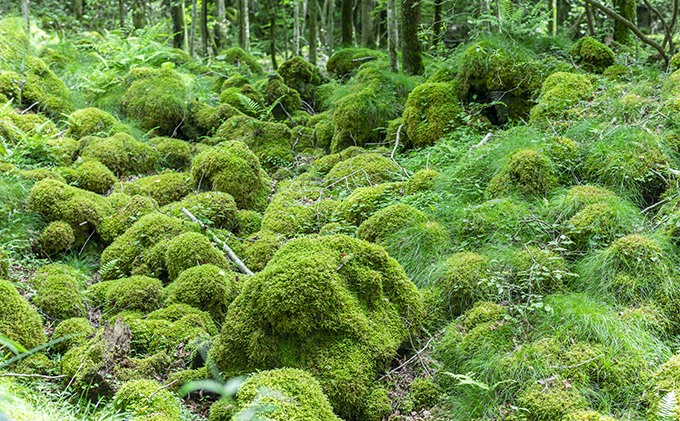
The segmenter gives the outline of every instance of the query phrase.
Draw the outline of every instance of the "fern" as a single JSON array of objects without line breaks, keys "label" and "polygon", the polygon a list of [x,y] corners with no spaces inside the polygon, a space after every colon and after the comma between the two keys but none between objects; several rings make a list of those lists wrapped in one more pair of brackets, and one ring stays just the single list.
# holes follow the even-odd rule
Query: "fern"
[{"label": "fern", "polygon": [[258,119],[262,120],[266,120],[272,112],[274,108],[278,105],[283,98],[283,96],[276,99],[270,106],[266,107],[263,106],[247,96],[240,93],[236,93],[236,94],[247,113],[257,116]]},{"label": "fern", "polygon": [[659,404],[659,408],[657,411],[657,419],[660,421],[673,421],[678,411],[678,405],[677,396],[675,390],[672,390],[664,396],[661,400]]}]

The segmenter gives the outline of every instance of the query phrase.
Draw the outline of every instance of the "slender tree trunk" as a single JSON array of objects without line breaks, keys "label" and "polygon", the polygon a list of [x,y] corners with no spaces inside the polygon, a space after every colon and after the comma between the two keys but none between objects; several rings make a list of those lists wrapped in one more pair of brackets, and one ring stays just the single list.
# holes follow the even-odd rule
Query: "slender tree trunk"
[{"label": "slender tree trunk", "polygon": [[587,20],[588,32],[589,36],[594,37],[595,35],[592,10],[589,4],[585,2],[585,8]]},{"label": "slender tree trunk", "polygon": [[275,35],[276,21],[276,17],[274,14],[270,19],[270,54],[272,62],[272,66],[275,71],[278,67],[276,59],[276,40]]},{"label": "slender tree trunk", "polygon": [[[635,0],[614,0],[614,10],[621,16],[630,22],[634,22],[636,15],[636,9]],[[631,44],[632,40],[632,31],[619,21],[614,21],[614,40],[622,44]]]},{"label": "slender tree trunk", "polygon": [[201,0],[201,14],[200,21],[201,43],[201,55],[205,58],[208,54],[208,29],[207,25],[208,5],[208,0]]},{"label": "slender tree trunk", "polygon": [[317,26],[317,16],[318,0],[310,0],[309,7],[309,62],[314,65],[316,65],[317,57],[317,45],[318,33]]},{"label": "slender tree trunk", "polygon": [[186,52],[186,38],[185,34],[186,28],[184,4],[184,0],[176,2],[172,0],[165,0],[170,6],[170,11],[173,27],[173,47],[182,49]]},{"label": "slender tree trunk", "polygon": [[79,22],[82,20],[83,12],[83,0],[72,0],[72,10],[77,21]]},{"label": "slender tree trunk", "polygon": [[334,22],[335,0],[329,0],[327,4],[328,4],[327,17],[327,45],[328,55],[332,54],[334,47]]},{"label": "slender tree trunk", "polygon": [[293,56],[299,56],[300,54],[301,43],[300,22],[300,0],[294,0],[293,4],[294,10],[293,36]]},{"label": "slender tree trunk", "polygon": [[555,37],[557,32],[557,0],[552,0],[552,36]]},{"label": "slender tree trunk", "polygon": [[387,15],[387,39],[388,59],[391,72],[397,72],[399,71],[397,50],[398,40],[397,0],[388,0]]},{"label": "slender tree trunk", "polygon": [[123,28],[124,26],[124,16],[125,18],[124,9],[124,4],[123,0],[119,0],[118,2],[118,6],[119,24],[120,28]]},{"label": "slender tree trunk", "polygon": [[136,0],[133,4],[133,24],[136,29],[141,29],[145,27],[147,23],[146,20],[147,15],[146,14],[146,0]]},{"label": "slender tree trunk", "polygon": [[197,0],[193,0],[192,3],[191,26],[189,37],[189,54],[193,57],[195,57],[195,47],[196,31],[198,23],[198,5]]},{"label": "slender tree trunk", "polygon": [[404,73],[411,75],[418,75],[423,73],[424,69],[420,44],[418,37],[418,33],[421,16],[419,0],[402,0],[401,26],[402,32],[402,69]]},{"label": "slender tree trunk", "polygon": [[226,14],[226,10],[224,0],[216,0],[216,13],[215,30],[215,34],[217,41],[218,48],[225,48],[227,44],[227,33]]},{"label": "slender tree trunk", "polygon": [[437,46],[440,42],[442,38],[442,32],[443,34],[442,26],[443,22],[442,17],[442,4],[443,0],[435,0],[434,5],[434,14],[433,33],[434,31],[432,45]]},{"label": "slender tree trunk", "polygon": [[30,15],[29,0],[21,0],[21,4],[22,16],[26,26],[26,32],[29,37],[30,37]]},{"label": "slender tree trunk", "polygon": [[373,0],[361,0],[361,23],[362,45],[369,48],[376,48],[374,27],[373,22],[373,18],[371,14],[373,10]]},{"label": "slender tree trunk", "polygon": [[353,40],[352,36],[353,32],[353,0],[341,0],[341,43],[343,47],[351,47]]},{"label": "slender tree trunk", "polygon": [[238,16],[239,36],[238,38],[240,47],[245,51],[249,51],[249,19],[248,0],[238,0]]}]

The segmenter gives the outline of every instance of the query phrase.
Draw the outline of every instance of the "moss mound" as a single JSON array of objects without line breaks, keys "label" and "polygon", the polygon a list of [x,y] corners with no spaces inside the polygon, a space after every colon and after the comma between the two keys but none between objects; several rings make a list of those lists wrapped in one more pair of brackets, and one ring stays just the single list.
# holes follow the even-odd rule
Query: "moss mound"
[{"label": "moss mound", "polygon": [[165,389],[159,389],[162,385],[152,380],[136,380],[124,384],[115,395],[113,399],[114,405],[117,410],[126,412],[132,415],[132,420],[139,421],[147,420],[162,421],[172,421],[180,419],[181,411],[181,403],[173,393]]},{"label": "moss mound", "polygon": [[458,90],[456,84],[446,83],[426,83],[417,86],[409,95],[403,115],[403,124],[411,147],[420,148],[433,145],[462,121],[460,114],[464,111],[458,100]]},{"label": "moss mound", "polygon": [[583,37],[569,50],[569,54],[575,59],[576,63],[582,67],[586,71],[598,73],[603,73],[607,68],[615,63],[616,59],[614,54],[610,48],[591,37]]},{"label": "moss mound", "polygon": [[75,236],[72,228],[68,223],[61,221],[54,221],[49,224],[41,234],[38,241],[42,250],[48,255],[54,255],[68,250],[75,244]]},{"label": "moss mound", "polygon": [[373,186],[357,188],[346,198],[341,202],[337,212],[340,218],[352,225],[359,226],[364,221],[381,209],[394,198],[399,196],[402,185],[401,183],[384,183]]},{"label": "moss mound", "polygon": [[241,73],[251,73],[257,75],[263,74],[264,72],[261,66],[254,57],[249,54],[239,47],[233,47],[226,50],[219,58],[223,60],[226,63],[238,68]]},{"label": "moss mound", "polygon": [[290,165],[293,160],[293,153],[292,134],[289,128],[282,124],[265,122],[252,118],[244,116],[237,116],[231,118],[221,125],[213,138],[219,141],[232,141],[237,140],[245,143],[252,152],[266,168],[271,168],[281,166],[285,167]]},{"label": "moss mound", "polygon": [[278,250],[286,241],[286,236],[268,231],[263,230],[252,234],[249,238],[250,241],[244,243],[243,257],[244,261],[250,270],[257,272],[262,271]]},{"label": "moss mound", "polygon": [[421,192],[425,192],[433,189],[437,180],[441,174],[437,171],[432,169],[422,169],[413,174],[413,175],[408,181],[404,189],[404,194],[411,195]]},{"label": "moss mound", "polygon": [[278,119],[287,119],[301,109],[301,101],[300,94],[294,89],[286,85],[282,77],[275,73],[269,75],[261,88],[264,93],[264,98],[266,103],[271,106],[278,100],[277,104],[272,111],[273,115]]},{"label": "moss mound", "polygon": [[46,338],[43,331],[42,322],[39,315],[17,291],[15,287],[8,281],[0,280],[0,335],[21,344],[24,348],[29,349],[36,347],[46,342]]},{"label": "moss mound", "polygon": [[92,159],[101,162],[117,176],[132,174],[143,174],[156,169],[160,158],[158,152],[153,149],[150,145],[137,141],[131,136],[125,133],[118,133],[110,137],[105,138],[87,137],[81,139],[81,151],[80,156],[84,159]]},{"label": "moss mound", "polygon": [[234,116],[243,115],[243,113],[229,104],[221,104],[216,107],[213,107],[197,100],[187,103],[187,113],[185,121],[182,126],[182,130],[186,138],[192,141],[198,141],[200,137],[208,136],[212,136],[219,127],[228,119]]},{"label": "moss mound", "polygon": [[404,204],[395,204],[382,209],[374,214],[362,223],[357,231],[356,236],[359,239],[379,244],[389,236],[402,229],[428,221],[427,215],[411,206]]},{"label": "moss mound", "polygon": [[78,110],[74,112],[69,116],[67,121],[68,127],[65,135],[78,139],[87,136],[97,136],[108,137],[120,132],[128,132],[128,129],[113,116],[109,113],[100,109],[92,107]]},{"label": "moss mound", "polygon": [[37,103],[37,109],[49,117],[56,119],[61,119],[63,114],[70,114],[73,110],[73,106],[70,92],[64,83],[52,71],[42,59],[28,55],[23,60],[24,67],[23,72],[25,80],[23,84],[22,99],[24,104],[29,106]]},{"label": "moss mound", "polygon": [[74,175],[75,178],[74,183],[79,187],[89,191],[101,194],[107,193],[113,186],[116,183],[117,179],[113,173],[102,163],[96,160],[87,159],[75,168]]},{"label": "moss mound", "polygon": [[64,354],[70,349],[82,346],[86,344],[89,336],[90,337],[95,335],[96,331],[91,325],[89,321],[85,318],[70,318],[60,323],[55,329],[51,338],[55,340],[66,336],[75,335],[71,337],[53,345],[53,349],[58,352]]},{"label": "moss mound", "polygon": [[104,304],[104,308],[107,314],[114,314],[124,311],[136,311],[147,313],[158,309],[162,302],[162,298],[163,290],[161,281],[157,279],[144,276],[132,276],[132,277],[116,280],[107,289]]},{"label": "moss mound", "polygon": [[162,135],[171,135],[179,129],[186,112],[185,104],[186,88],[181,76],[173,70],[168,68],[160,69],[138,68],[132,70],[125,78],[125,82],[128,87],[122,98],[122,111],[129,117],[138,121],[142,130],[149,131]]},{"label": "moss mound", "polygon": [[151,213],[144,216],[137,221],[102,252],[101,258],[101,274],[104,279],[114,279],[130,275],[134,269],[138,269],[150,260],[154,246],[160,246],[155,250],[163,256],[160,261],[164,262],[164,250],[162,246],[164,242],[188,230],[181,220],[158,213]]},{"label": "moss mound", "polygon": [[531,121],[542,121],[556,119],[564,119],[579,113],[577,106],[580,102],[588,100],[593,94],[595,90],[589,79],[584,75],[566,72],[557,72],[547,77],[544,82],[542,87],[541,94],[538,100],[538,104],[531,109]]},{"label": "moss mound", "polygon": [[166,170],[158,174],[139,178],[129,183],[121,183],[115,187],[128,195],[140,195],[150,197],[156,201],[161,207],[180,200],[191,193],[192,189],[191,177],[189,173],[180,173],[170,170]]},{"label": "moss mound", "polygon": [[488,267],[488,259],[484,256],[470,252],[462,252],[451,255],[442,263],[440,275],[433,285],[433,289],[442,297],[448,313],[454,316],[459,315],[466,311],[476,302],[489,297],[491,290],[483,281]]},{"label": "moss mound", "polygon": [[234,199],[239,209],[264,210],[269,192],[268,180],[262,170],[258,159],[242,141],[230,141],[221,143],[210,149],[203,152],[194,158],[191,169],[191,174],[195,183],[201,187],[230,194]]},{"label": "moss mound", "polygon": [[102,197],[94,193],[64,184],[54,180],[46,179],[35,184],[29,193],[28,202],[29,209],[44,214],[49,221],[63,221],[69,224],[77,238],[87,238],[91,232],[100,230],[102,220],[113,213],[109,203]]},{"label": "moss mound", "polygon": [[38,276],[33,279],[34,286],[37,290],[37,294],[33,299],[34,304],[45,314],[52,319],[61,320],[77,317],[84,317],[86,311],[84,298],[81,292],[81,286],[77,278],[67,273],[56,273],[53,269],[46,273]]},{"label": "moss mound", "polygon": [[212,264],[204,264],[187,269],[180,273],[175,281],[167,287],[165,305],[168,306],[177,303],[186,304],[210,314],[215,322],[221,324],[223,321],[229,305],[236,295],[237,286],[234,274]]},{"label": "moss mound", "polygon": [[[317,378],[336,411],[343,416],[352,417],[364,412],[363,400],[371,390],[377,368],[390,360],[401,343],[409,337],[409,329],[417,329],[424,314],[420,295],[398,264],[378,246],[345,236],[326,236],[315,239],[303,238],[290,241],[280,249],[264,270],[247,281],[242,292],[230,306],[222,331],[210,353],[218,368],[226,375],[280,367],[292,367],[306,369]],[[251,337],[260,337],[258,342],[251,341]]]},{"label": "moss mound", "polygon": [[[305,371],[291,368],[282,368],[274,370],[264,371],[251,377],[240,387],[236,399],[235,418],[242,414],[266,415],[268,419],[281,421],[293,419],[327,421],[340,421],[333,411],[317,380]],[[268,407],[264,412],[262,407]]]},{"label": "moss mound", "polygon": [[218,191],[210,192],[193,193],[187,196],[180,201],[165,206],[162,210],[170,215],[182,218],[186,218],[180,208],[185,208],[202,221],[213,228],[224,229],[233,232],[238,232],[240,224],[236,202],[230,194]]},{"label": "moss mound", "polygon": [[345,188],[353,189],[359,187],[374,185],[401,178],[401,170],[398,165],[389,159],[377,153],[372,153],[368,152],[338,163],[332,168],[324,178],[325,182],[329,185]]},{"label": "moss mound", "polygon": [[314,97],[314,93],[317,87],[321,84],[322,80],[321,74],[318,68],[308,62],[300,56],[296,56],[286,61],[280,65],[276,71],[283,79],[286,85],[298,92],[305,101],[312,102]]},{"label": "moss mound", "polygon": [[149,143],[154,146],[159,156],[162,166],[178,171],[184,170],[188,168],[191,162],[192,156],[192,146],[188,143],[179,139],[164,137],[157,137],[150,140]]},{"label": "moss mound", "polygon": [[188,232],[177,236],[170,240],[167,247],[165,260],[169,276],[171,280],[176,279],[178,275],[188,268],[205,264],[211,264],[219,267],[225,270],[229,270],[230,266],[229,262],[222,252],[212,245],[206,236],[199,233],[192,232]]},{"label": "moss mound", "polygon": [[558,180],[555,174],[553,162],[545,153],[535,149],[523,149],[513,153],[510,157],[506,165],[496,174],[487,187],[486,192],[489,197],[503,197],[516,192],[523,195],[532,196],[546,197],[551,190],[558,186]]},{"label": "moss mound", "polygon": [[346,78],[350,75],[363,64],[370,61],[376,60],[384,55],[378,51],[367,49],[366,48],[356,49],[349,48],[336,51],[329,59],[327,63],[327,71],[339,79]]},{"label": "moss mound", "polygon": [[526,418],[529,421],[547,421],[561,418],[580,409],[585,409],[586,405],[586,401],[576,388],[567,385],[558,379],[552,380],[547,379],[544,383],[547,382],[548,386],[538,383],[534,384],[525,389],[518,398],[523,408],[527,409]]},{"label": "moss mound", "polygon": [[102,221],[100,233],[101,240],[108,244],[112,242],[120,236],[137,221],[141,217],[155,211],[157,206],[155,200],[149,197],[140,195],[135,195],[129,199],[117,209],[115,213]]},{"label": "moss mound", "polygon": [[320,228],[332,218],[338,205],[337,201],[330,199],[322,199],[320,191],[310,187],[304,192],[294,187],[281,191],[275,196],[262,217],[261,230],[269,231],[290,237],[318,232]]}]

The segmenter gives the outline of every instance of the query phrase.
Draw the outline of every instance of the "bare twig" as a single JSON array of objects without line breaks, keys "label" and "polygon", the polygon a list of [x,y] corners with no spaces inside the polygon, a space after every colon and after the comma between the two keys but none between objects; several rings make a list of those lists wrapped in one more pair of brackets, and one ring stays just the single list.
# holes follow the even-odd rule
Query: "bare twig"
[{"label": "bare twig", "polygon": [[167,388],[180,380],[178,379],[176,379],[171,382],[158,388],[143,401],[142,404],[149,400],[158,393],[162,390]]},{"label": "bare twig", "polygon": [[406,361],[394,369],[391,370],[381,377],[379,380],[382,380],[387,377],[394,373],[403,367],[407,365],[416,359],[420,359],[420,354],[427,349],[430,343],[434,340],[434,336],[428,340],[424,347],[419,350],[411,357]]}]

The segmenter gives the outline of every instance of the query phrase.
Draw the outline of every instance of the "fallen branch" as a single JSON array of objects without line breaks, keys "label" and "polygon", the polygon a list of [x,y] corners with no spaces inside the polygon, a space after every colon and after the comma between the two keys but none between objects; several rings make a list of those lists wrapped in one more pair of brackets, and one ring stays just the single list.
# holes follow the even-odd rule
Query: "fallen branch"
[{"label": "fallen branch", "polygon": [[381,377],[379,380],[380,381],[394,373],[403,367],[407,365],[416,359],[420,359],[420,354],[427,349],[429,345],[434,338],[435,337],[431,337],[425,345],[424,347],[417,351],[416,352],[413,356],[403,363],[397,367],[395,369],[391,370]]},{"label": "fallen branch", "polygon": [[179,379],[176,379],[171,382],[158,388],[143,401],[142,404],[146,402],[162,390],[167,388],[179,381]]},{"label": "fallen branch", "polygon": [[31,374],[11,373],[1,373],[0,377],[16,377],[33,378],[54,379],[58,379],[68,377],[65,375],[49,376],[45,375],[35,374]]},{"label": "fallen branch", "polygon": [[241,272],[247,275],[253,275],[254,273],[250,270],[247,267],[238,257],[228,245],[215,234],[210,227],[208,227],[199,220],[185,208],[182,206],[181,211],[194,222],[198,224],[202,229],[210,232],[215,240],[222,245],[223,250],[227,253],[229,257],[237,266]]}]

